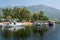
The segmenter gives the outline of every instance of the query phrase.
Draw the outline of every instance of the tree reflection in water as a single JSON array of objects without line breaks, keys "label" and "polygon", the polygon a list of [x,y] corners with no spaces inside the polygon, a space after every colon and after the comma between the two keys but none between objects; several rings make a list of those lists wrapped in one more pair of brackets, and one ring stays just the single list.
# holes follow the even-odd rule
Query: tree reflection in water
[{"label": "tree reflection in water", "polygon": [[[40,35],[40,39],[43,40],[43,39],[45,32],[48,32],[49,30],[49,26],[48,28],[44,25],[43,24],[44,27],[39,29],[38,30],[36,26],[35,30],[33,27],[33,34],[38,35]],[[37,37],[36,36],[36,38],[37,38]]]},{"label": "tree reflection in water", "polygon": [[[45,32],[48,32],[49,31],[49,28],[44,27],[44,28],[40,29],[37,30],[37,29],[31,28],[31,27],[29,28],[19,30],[12,32],[10,30],[6,30],[2,33],[4,38],[6,38],[10,40],[11,40],[10,37],[13,37],[14,38],[14,40],[20,40],[20,39],[25,40],[26,39],[27,40],[28,38],[30,39],[29,36],[31,36],[32,37],[32,34],[33,34],[33,37],[35,37],[35,40],[37,39],[37,36],[40,37],[41,40],[43,40],[44,38],[43,39]],[[12,34],[14,34],[12,35]],[[34,35],[34,34],[36,34]],[[36,35],[36,36],[35,36]],[[34,38],[33,39],[34,39]]]}]

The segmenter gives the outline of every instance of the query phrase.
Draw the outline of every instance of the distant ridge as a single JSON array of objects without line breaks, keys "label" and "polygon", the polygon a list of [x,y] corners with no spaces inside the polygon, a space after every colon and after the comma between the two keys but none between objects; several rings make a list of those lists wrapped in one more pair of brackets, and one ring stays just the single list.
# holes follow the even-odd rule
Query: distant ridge
[{"label": "distant ridge", "polygon": [[60,10],[59,10],[55,8],[44,5],[35,5],[31,6],[26,7],[32,12],[40,12],[41,10],[44,11],[45,15],[46,15],[50,18],[55,19],[60,19]]}]

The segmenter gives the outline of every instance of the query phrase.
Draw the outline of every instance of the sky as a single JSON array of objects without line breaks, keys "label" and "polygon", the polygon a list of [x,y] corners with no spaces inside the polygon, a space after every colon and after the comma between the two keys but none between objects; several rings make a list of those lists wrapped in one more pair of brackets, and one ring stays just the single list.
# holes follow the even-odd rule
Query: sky
[{"label": "sky", "polygon": [[0,0],[0,7],[10,6],[14,7],[15,6],[26,6],[39,5],[45,5],[56,8],[56,9],[60,9],[60,0]]}]

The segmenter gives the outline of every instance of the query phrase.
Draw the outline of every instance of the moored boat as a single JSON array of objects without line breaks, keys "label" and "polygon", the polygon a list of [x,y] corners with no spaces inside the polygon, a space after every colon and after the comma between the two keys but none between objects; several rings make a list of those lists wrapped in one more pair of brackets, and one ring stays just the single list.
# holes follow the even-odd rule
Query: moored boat
[{"label": "moored boat", "polygon": [[2,30],[8,29],[11,30],[16,30],[21,29],[25,29],[24,25],[22,24],[24,23],[19,23],[15,22],[17,23],[13,23],[9,24],[11,23],[3,24],[2,26]]}]

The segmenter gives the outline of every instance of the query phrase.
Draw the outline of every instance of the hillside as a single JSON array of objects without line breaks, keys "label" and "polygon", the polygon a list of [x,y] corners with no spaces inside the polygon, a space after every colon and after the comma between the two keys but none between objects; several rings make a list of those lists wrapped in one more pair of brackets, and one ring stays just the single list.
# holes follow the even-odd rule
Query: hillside
[{"label": "hillside", "polygon": [[36,5],[27,7],[31,12],[40,12],[41,10],[44,11],[45,15],[46,15],[50,18],[56,19],[60,19],[60,10],[59,10],[55,8],[43,5]]}]

